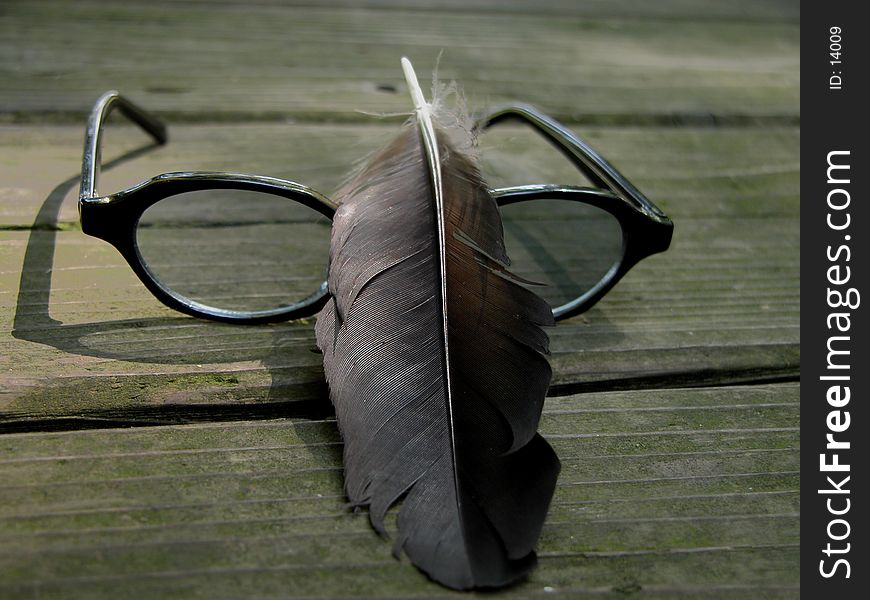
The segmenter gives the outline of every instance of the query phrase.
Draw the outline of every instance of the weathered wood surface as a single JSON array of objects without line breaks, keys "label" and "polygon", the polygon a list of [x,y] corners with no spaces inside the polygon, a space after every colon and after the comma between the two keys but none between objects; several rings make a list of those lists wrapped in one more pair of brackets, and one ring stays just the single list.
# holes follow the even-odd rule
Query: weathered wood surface
[{"label": "weathered wood surface", "polygon": [[[775,380],[797,376],[799,357],[797,219],[797,132],[792,129],[724,129],[596,128],[583,131],[678,222],[672,250],[641,263],[600,305],[582,317],[559,325],[551,332],[556,393],[583,390]],[[49,188],[75,176],[80,133],[77,127],[54,126],[44,129],[11,127],[0,152],[11,158],[6,179],[17,191],[16,203],[8,202],[4,218],[12,231],[5,232],[8,266],[3,269],[4,326],[15,334],[0,341],[9,371],[2,424],[53,417],[162,421],[184,419],[184,404],[254,403],[253,411],[264,401],[307,400],[323,397],[323,377],[310,322],[254,328],[207,323],[175,315],[151,297],[113,248],[78,231],[74,185],[64,195]],[[352,162],[397,125],[362,126],[240,125],[184,126],[171,129],[172,143],[104,173],[102,189],[123,188],[158,172],[176,169],[237,169],[297,179],[322,189],[332,189]],[[549,182],[573,177],[542,150],[540,155],[525,155],[526,170],[511,178],[533,177],[538,164]],[[118,154],[137,146],[143,135],[129,127],[112,131]],[[39,180],[15,163],[36,164],[43,156],[45,167]],[[193,419],[203,411],[189,407]],[[24,230],[36,219],[37,229]]]},{"label": "weathered wood surface", "polygon": [[[372,534],[365,515],[348,513],[343,504],[340,467],[340,443],[334,420],[283,419],[133,429],[15,434],[0,437],[0,478],[0,568],[5,576],[0,588],[12,597],[187,597],[196,593],[226,597],[450,597],[407,564],[392,559],[390,543]],[[798,526],[798,407],[796,383],[740,387],[585,394],[548,400],[541,428],[562,459],[563,471],[539,547],[540,565],[527,582],[503,594],[507,597],[585,593],[617,597],[642,588],[646,597],[792,597],[797,594]]]},{"label": "weathered wood surface", "polygon": [[[528,101],[569,122],[676,221],[672,250],[641,263],[595,309],[552,330],[554,384],[541,427],[565,465],[540,547],[541,567],[506,596],[795,597],[798,593],[799,189],[798,2],[624,2],[364,1],[238,3],[231,0],[107,3],[34,0],[0,4],[0,318],[0,490],[0,597],[452,597],[391,555],[361,516],[345,512],[341,492],[340,447],[309,322],[247,328],[202,322],[173,313],[151,297],[112,248],[80,233],[75,202],[85,112],[100,92],[116,87],[169,120],[171,143],[150,149],[141,133],[118,122],[108,132],[102,190],[119,189],[161,172],[196,169],[248,172],[294,179],[330,193],[356,161],[392,134],[398,121],[353,111],[407,111],[397,58],[407,53],[423,73],[442,49],[441,76],[461,81],[473,108],[508,100]],[[509,143],[522,133],[509,128],[485,141],[481,152],[493,183],[573,182],[573,173],[544,146]]]},{"label": "weathered wood surface", "polygon": [[220,2],[122,2],[31,0],[4,3],[0,32],[0,57],[6,90],[0,108],[12,120],[30,120],[50,114],[81,113],[98,92],[115,87],[142,100],[147,106],[188,119],[287,118],[322,120],[355,119],[354,110],[407,111],[405,88],[395,58],[406,53],[418,65],[433,64],[443,50],[441,76],[462,81],[470,97],[484,103],[522,99],[543,105],[554,114],[588,120],[647,121],[681,119],[795,118],[799,114],[798,75],[798,3],[787,0],[764,2],[703,2],[698,8],[684,2],[573,2],[541,3],[484,1],[471,3],[401,2],[342,3]]}]

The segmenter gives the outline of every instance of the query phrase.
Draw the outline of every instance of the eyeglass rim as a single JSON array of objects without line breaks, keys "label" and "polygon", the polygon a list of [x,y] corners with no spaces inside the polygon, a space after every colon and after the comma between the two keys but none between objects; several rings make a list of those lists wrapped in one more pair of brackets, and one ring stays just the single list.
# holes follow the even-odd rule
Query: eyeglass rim
[{"label": "eyeglass rim", "polygon": [[306,186],[283,179],[245,174],[201,171],[163,173],[135,186],[105,197],[81,199],[79,203],[82,232],[107,242],[116,248],[145,286],[156,298],[169,307],[189,315],[225,322],[252,324],[283,321],[308,317],[320,310],[329,295],[325,281],[307,297],[296,302],[272,309],[249,311],[226,309],[207,305],[182,295],[163,284],[149,268],[138,247],[137,224],[146,210],[158,202],[183,193],[221,189],[243,190],[279,196],[304,205],[331,220],[337,207],[328,197]]},{"label": "eyeglass rim", "polygon": [[621,258],[594,286],[575,299],[553,309],[555,320],[563,320],[587,311],[618,283],[627,272],[642,259],[668,249],[673,235],[673,223],[660,208],[650,200],[612,165],[572,130],[528,104],[516,103],[496,107],[478,116],[473,129],[478,134],[499,123],[512,120],[527,125],[567,158],[596,188],[553,185],[520,186],[510,189],[494,190],[500,205],[537,199],[571,199],[593,205],[612,214],[622,227],[623,249]]},{"label": "eyeglass rim", "polygon": [[[206,305],[181,295],[163,285],[148,268],[138,249],[136,238],[136,224],[145,210],[157,202],[180,193],[213,189],[238,189],[278,195],[301,203],[331,219],[337,207],[327,196],[299,183],[278,178],[229,172],[191,171],[163,173],[134,186],[107,196],[101,196],[95,191],[100,165],[100,133],[107,115],[115,107],[149,133],[158,145],[168,142],[167,128],[160,121],[115,91],[109,91],[99,98],[90,116],[86,133],[79,204],[80,220],[83,232],[108,242],[119,251],[145,286],[162,304],[186,314],[217,321],[245,324],[276,322],[310,317],[322,308],[329,295],[326,281],[309,296],[297,302],[273,309],[250,311],[229,310]],[[621,257],[596,285],[574,300],[553,309],[554,320],[562,320],[586,311],[605,295],[639,260],[668,248],[674,224],[663,213],[613,167],[577,136],[559,123],[528,105],[518,104],[498,108],[477,119],[475,129],[480,132],[503,120],[516,119],[528,124],[558,149],[599,188],[555,185],[529,185],[492,189],[491,193],[500,207],[537,199],[561,199],[593,205],[613,215],[622,227],[623,246]]]},{"label": "eyeglass rim", "polygon": [[497,189],[492,191],[500,208],[522,202],[538,200],[560,200],[578,202],[591,206],[611,214],[620,225],[622,236],[622,247],[620,256],[598,282],[575,299],[552,308],[555,320],[563,320],[582,313],[589,309],[613,288],[631,268],[644,258],[667,249],[672,235],[672,225],[649,220],[645,214],[638,212],[631,203],[609,191],[585,187],[541,184]]}]

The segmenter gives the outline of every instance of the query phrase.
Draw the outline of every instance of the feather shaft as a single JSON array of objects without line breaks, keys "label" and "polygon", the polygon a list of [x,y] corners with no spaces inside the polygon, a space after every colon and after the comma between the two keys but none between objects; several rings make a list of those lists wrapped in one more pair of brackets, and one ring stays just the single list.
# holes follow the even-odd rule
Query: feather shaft
[{"label": "feather shaft", "polygon": [[[447,284],[447,268],[446,235],[444,219],[445,214],[440,156],[431,111],[431,105],[426,101],[411,63],[407,57],[402,57],[401,62],[403,71],[415,108],[415,114],[420,131],[430,176],[435,205],[439,251],[438,255],[440,267],[441,300],[444,364],[444,375],[446,380],[445,393],[448,413],[451,417],[448,423],[450,438],[451,453],[454,461],[456,460],[456,441],[452,418],[454,413],[451,374],[451,369],[447,299],[448,295]],[[458,518],[462,522],[461,497],[458,487],[458,477],[454,477],[454,487],[459,507]]]},{"label": "feather shaft", "polygon": [[345,447],[345,489],[351,502],[368,506],[373,528],[385,534],[384,516],[399,501],[395,552],[404,551],[418,567],[435,580],[457,589],[505,585],[525,575],[535,562],[533,547],[540,533],[559,470],[558,458],[536,431],[550,375],[544,326],[553,323],[548,304],[522,286],[509,271],[498,210],[473,163],[452,146],[446,134],[432,122],[432,105],[425,101],[409,61],[402,61],[416,113],[399,136],[381,152],[339,193],[340,206],[334,220],[328,281],[331,297],[317,321],[317,339]]}]

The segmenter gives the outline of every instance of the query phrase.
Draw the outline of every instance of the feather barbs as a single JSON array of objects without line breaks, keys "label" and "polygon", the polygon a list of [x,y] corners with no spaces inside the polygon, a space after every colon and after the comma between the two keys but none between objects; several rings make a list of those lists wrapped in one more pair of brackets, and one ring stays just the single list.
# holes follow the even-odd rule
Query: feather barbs
[{"label": "feather barbs", "polygon": [[536,432],[551,372],[546,359],[547,337],[541,327],[553,323],[550,306],[510,276],[498,209],[473,162],[453,147],[446,133],[434,125],[409,62],[402,60],[416,106],[416,118],[339,193],[340,206],[334,221],[328,282],[332,296],[317,321],[317,339],[344,443],[345,489],[352,503],[368,505],[373,526],[383,534],[386,511],[399,502],[396,543],[428,576],[455,589],[500,586],[522,577],[534,563],[534,549],[555,485],[560,463],[550,447]]}]

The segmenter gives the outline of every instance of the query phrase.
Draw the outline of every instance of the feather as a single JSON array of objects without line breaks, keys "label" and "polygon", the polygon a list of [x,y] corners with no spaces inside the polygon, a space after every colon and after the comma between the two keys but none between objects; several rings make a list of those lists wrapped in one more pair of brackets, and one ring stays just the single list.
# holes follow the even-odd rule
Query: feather
[{"label": "feather", "polygon": [[402,61],[417,109],[398,137],[371,160],[339,193],[339,207],[333,223],[328,281],[331,298],[317,319],[316,334],[344,446],[345,490],[354,505],[368,506],[372,527],[386,536],[385,514],[399,502],[394,554],[404,551],[418,568],[440,583],[456,589],[503,586],[522,577],[535,565],[534,545],[538,539],[559,472],[559,462],[549,444],[536,432],[551,373],[547,359],[548,339],[542,327],[553,323],[550,307],[509,272],[498,209],[473,162],[453,146],[446,133],[435,125],[408,60]]}]

